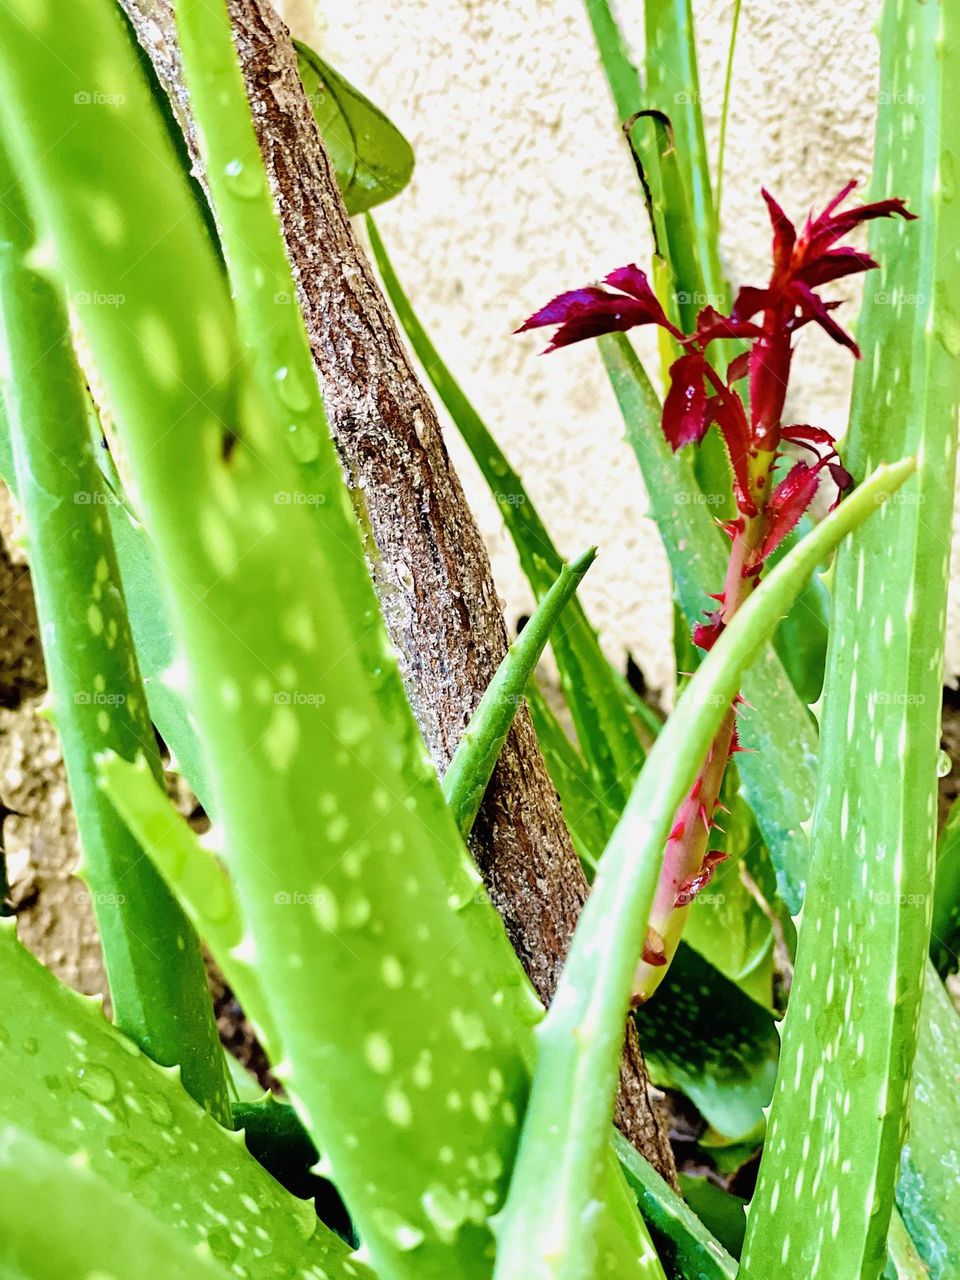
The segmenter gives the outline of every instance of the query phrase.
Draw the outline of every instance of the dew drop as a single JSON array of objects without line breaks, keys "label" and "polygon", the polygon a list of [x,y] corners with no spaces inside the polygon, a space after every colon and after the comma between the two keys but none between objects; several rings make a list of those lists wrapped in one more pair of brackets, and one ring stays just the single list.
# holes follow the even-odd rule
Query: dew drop
[{"label": "dew drop", "polygon": [[232,194],[242,199],[251,199],[259,195],[262,189],[262,174],[256,166],[246,166],[238,158],[227,163],[224,172],[228,187]]},{"label": "dew drop", "polygon": [[144,1094],[141,1098],[145,1112],[153,1123],[165,1127],[172,1125],[173,1121],[173,1112],[168,1102],[159,1095],[151,1094]]},{"label": "dew drop", "polygon": [[107,1104],[113,1100],[117,1091],[117,1084],[113,1072],[107,1067],[95,1064],[82,1067],[78,1075],[78,1088],[86,1096],[97,1102]]},{"label": "dew drop", "polygon": [[286,366],[282,366],[276,370],[274,375],[280,400],[288,409],[297,414],[306,412],[310,406],[310,399],[307,391],[300,379]]},{"label": "dew drop", "polygon": [[417,1248],[424,1240],[424,1232],[404,1219],[394,1211],[386,1208],[377,1208],[371,1215],[374,1225],[383,1236],[399,1250],[406,1252]]},{"label": "dew drop", "polygon": [[110,1149],[131,1173],[134,1179],[141,1177],[155,1167],[158,1162],[158,1157],[151,1151],[143,1145],[124,1136],[118,1136],[110,1139],[108,1145]]},{"label": "dew drop", "polygon": [[315,461],[319,452],[319,439],[316,432],[311,428],[292,422],[288,428],[291,451],[296,459],[303,464]]}]

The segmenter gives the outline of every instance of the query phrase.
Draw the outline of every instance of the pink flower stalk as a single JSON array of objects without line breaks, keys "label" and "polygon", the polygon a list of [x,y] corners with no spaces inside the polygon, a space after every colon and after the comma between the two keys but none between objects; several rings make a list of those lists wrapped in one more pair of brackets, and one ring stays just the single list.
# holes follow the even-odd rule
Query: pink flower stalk
[{"label": "pink flower stalk", "polygon": [[[729,455],[737,517],[722,526],[732,542],[723,590],[712,597],[717,603],[693,629],[693,641],[708,651],[759,580],[766,561],[811,504],[826,471],[837,489],[834,506],[854,482],[839,460],[834,439],[824,428],[803,424],[783,425],[782,418],[793,353],[793,335],[812,322],[859,359],[859,348],[832,316],[840,302],[823,300],[817,290],[834,281],[878,266],[868,254],[837,242],[863,222],[894,215],[914,219],[899,198],[839,209],[856,184],[850,181],[816,218],[810,215],[800,233],[767,191],[763,190],[773,229],[773,268],[766,287],[742,287],[728,316],[707,305],[698,315],[694,332],[686,335],[670,322],[642,270],[631,264],[608,274],[603,284],[562,293],[529,318],[517,332],[557,325],[548,351],[601,335],[654,323],[671,333],[681,352],[670,368],[670,382],[663,408],[662,429],[673,450],[702,441],[712,423],[717,425]],[[695,783],[676,815],[634,985],[634,1004],[648,1000],[664,976],[679,943],[688,909],[724,855],[708,848],[728,758],[737,751],[736,704],[731,707]],[[731,361],[724,377],[711,365],[707,351],[713,342],[727,339],[747,341],[750,349]],[[812,456],[795,462],[785,477],[773,485],[773,471],[785,441],[801,447]],[[749,379],[749,410],[736,386]]]}]

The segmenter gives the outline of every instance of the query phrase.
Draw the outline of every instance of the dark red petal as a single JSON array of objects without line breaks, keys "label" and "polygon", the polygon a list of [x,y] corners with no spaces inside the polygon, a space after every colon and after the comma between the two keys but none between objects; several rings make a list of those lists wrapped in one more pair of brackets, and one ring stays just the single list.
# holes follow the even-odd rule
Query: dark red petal
[{"label": "dark red petal", "polygon": [[749,427],[739,397],[732,397],[730,402],[713,396],[709,405],[711,419],[716,421],[721,432],[730,460],[733,473],[735,493],[738,509],[749,515],[755,514],[756,508],[750,496],[748,461],[750,442]]},{"label": "dark red petal", "polygon": [[720,609],[706,613],[706,622],[697,622],[692,629],[692,639],[694,644],[707,652],[711,649],[725,628]]},{"label": "dark red petal", "polygon": [[738,321],[746,321],[767,307],[772,300],[772,295],[769,289],[752,286],[744,286],[739,291],[731,313],[731,318]]},{"label": "dark red petal", "polygon": [[773,245],[774,273],[777,274],[785,268],[789,262],[796,240],[796,229],[777,202],[766,189],[762,189],[761,193],[767,205],[774,234]]},{"label": "dark red petal", "polygon": [[820,219],[829,217],[833,212],[846,198],[857,185],[857,179],[850,179],[844,186],[828,203],[820,216]]},{"label": "dark red petal", "polygon": [[547,351],[608,333],[625,331],[636,326],[653,323],[667,327],[678,339],[683,337],[668,321],[645,276],[636,266],[630,265],[616,270],[607,277],[607,282],[623,291],[615,294],[594,285],[567,292],[557,296],[527,319],[515,332],[519,333],[553,325],[560,326]]},{"label": "dark red petal", "polygon": [[826,303],[816,293],[800,280],[795,280],[790,287],[790,292],[796,300],[801,312],[802,319],[806,322],[813,321],[822,327],[827,334],[839,344],[848,348],[856,358],[860,359],[860,350],[857,344],[828,313],[835,309],[836,304]]},{"label": "dark red petal", "polygon": [[686,444],[699,442],[706,433],[710,423],[708,400],[703,381],[705,360],[699,353],[690,353],[682,356],[674,362],[670,369],[670,387],[663,406],[662,426],[666,438],[674,451]]},{"label": "dark red petal", "polygon": [[820,481],[820,467],[798,462],[772,492],[766,507],[767,527],[762,544],[751,560],[744,566],[743,576],[748,577],[759,570],[763,563],[795,526],[812,501]]},{"label": "dark red petal", "polygon": [[655,294],[649,283],[646,273],[634,264],[628,264],[609,273],[605,278],[605,283],[623,292],[640,301],[648,303],[651,307],[655,307],[662,318],[663,313]]},{"label": "dark red petal", "polygon": [[625,331],[637,326],[657,321],[650,314],[648,305],[623,295],[608,293],[600,289],[591,287],[560,295],[528,319],[517,333],[554,324],[560,325],[546,351],[551,351],[574,343],[605,334]]},{"label": "dark red petal", "polygon": [[529,317],[514,333],[522,333],[538,328],[564,323],[571,318],[584,313],[593,307],[604,304],[611,296],[599,287],[591,286],[575,290],[565,292],[555,297],[542,308]]},{"label": "dark red petal", "polygon": [[725,316],[709,305],[701,310],[697,317],[695,337],[702,349],[714,340],[730,338],[756,338],[762,336],[762,331],[757,325],[733,316]]},{"label": "dark red petal", "polygon": [[843,277],[873,269],[880,265],[868,254],[846,246],[836,249],[828,250],[806,262],[795,274],[795,278],[801,280],[813,289]]},{"label": "dark red petal", "polygon": [[853,486],[854,482],[853,477],[839,462],[829,462],[827,465],[833,479],[839,491],[838,499]]},{"label": "dark red petal", "polygon": [[808,261],[820,255],[827,247],[846,235],[862,223],[883,217],[900,216],[907,220],[915,220],[916,216],[907,210],[903,201],[898,198],[890,198],[868,204],[852,207],[839,213],[834,212],[856,184],[852,181],[829,203],[817,218],[809,220],[804,230],[803,239],[808,247],[803,257]]},{"label": "dark red petal", "polygon": [[736,382],[748,376],[750,365],[750,351],[745,351],[736,357],[730,364],[727,371],[727,383],[731,386]]},{"label": "dark red petal", "polygon": [[824,444],[833,448],[836,443],[835,438],[826,430],[822,428],[805,424],[792,424],[781,429],[781,435],[783,439],[799,443],[813,443]]},{"label": "dark red petal", "polygon": [[675,907],[682,907],[690,905],[702,889],[710,882],[713,877],[716,866],[727,859],[728,855],[722,851],[712,850],[706,853],[700,870],[686,879],[680,884],[675,902]]}]

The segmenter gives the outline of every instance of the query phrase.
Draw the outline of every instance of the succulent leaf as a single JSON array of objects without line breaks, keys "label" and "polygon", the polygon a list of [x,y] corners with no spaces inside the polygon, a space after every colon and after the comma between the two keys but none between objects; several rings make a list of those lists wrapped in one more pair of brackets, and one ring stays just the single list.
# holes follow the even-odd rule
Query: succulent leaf
[{"label": "succulent leaf", "polygon": [[232,1271],[214,1259],[207,1244],[188,1245],[139,1204],[131,1203],[127,1194],[90,1172],[85,1151],[68,1158],[15,1126],[0,1127],[0,1187],[4,1208],[4,1230],[0,1248],[0,1267],[4,1276],[17,1280],[62,1280],[66,1276],[117,1275],[119,1269],[125,1280],[152,1280],[159,1274],[179,1280],[229,1280]]},{"label": "succulent leaf", "polygon": [[180,908],[128,830],[96,788],[93,759],[98,750],[114,750],[128,757],[142,752],[155,779],[163,778],[130,629],[116,555],[105,511],[110,499],[94,457],[81,378],[72,349],[66,304],[56,285],[30,264],[36,245],[30,217],[4,147],[0,145],[0,312],[6,345],[7,380],[5,388],[19,496],[28,526],[32,583],[37,605],[53,721],[59,733],[83,855],[82,869],[97,920],[116,1024],[160,1064],[181,1066],[184,1086],[225,1124],[230,1120],[229,1098],[220,1043],[198,938]]},{"label": "succulent leaf", "polygon": [[[908,449],[919,457],[918,477],[841,551],[834,570],[835,619],[831,634],[821,733],[821,776],[797,962],[767,1143],[748,1223],[741,1274],[746,1280],[770,1274],[804,1278],[814,1269],[837,1279],[874,1280],[883,1269],[922,993],[933,873],[935,794],[950,515],[952,510],[960,363],[952,301],[960,287],[960,211],[940,176],[955,171],[957,150],[959,15],[952,6],[902,8],[892,0],[884,8],[875,172],[906,195],[920,219],[914,226],[878,220],[871,229],[870,252],[882,264],[876,292],[868,292],[859,328],[865,359],[857,372],[846,452],[853,474]],[[830,209],[808,229],[811,244],[827,244],[848,228]],[[825,1136],[809,1146],[811,1097]],[[860,217],[889,213],[883,202],[860,209]],[[815,1213],[805,1193],[816,1184]],[[912,300],[888,306],[887,298]]]},{"label": "succulent leaf", "polygon": [[443,777],[443,791],[463,838],[469,835],[491,776],[534,669],[560,617],[596,556],[596,548],[592,548],[565,568],[540,602],[518,638],[513,642],[475,710]]},{"label": "succulent leaf", "polygon": [[[227,1266],[246,1266],[249,1280],[313,1280],[324,1270],[331,1280],[370,1275],[335,1234],[318,1221],[311,1204],[297,1200],[266,1174],[246,1150],[241,1136],[223,1128],[182,1089],[177,1069],[157,1067],[104,1019],[96,1003],[64,987],[17,942],[10,926],[0,928],[0,952],[4,977],[0,1022],[5,1038],[0,1063],[0,1123],[22,1129],[65,1164],[79,1163],[156,1225],[159,1238],[169,1231],[188,1248],[208,1247],[213,1257]],[[4,1240],[14,1226],[5,1195]],[[18,1166],[18,1175],[29,1178],[29,1166]]]},{"label": "succulent leaf", "polygon": [[589,1274],[596,1257],[597,1243],[588,1207],[600,1195],[598,1180],[616,1088],[623,1019],[660,873],[664,847],[677,808],[694,779],[738,689],[739,682],[804,579],[853,527],[875,511],[877,494],[895,491],[916,468],[913,459],[879,469],[786,558],[733,618],[723,637],[692,679],[652,749],[626,809],[603,856],[593,890],[581,916],[555,999],[538,1031],[539,1058],[507,1201],[498,1226],[496,1280],[531,1277],[570,1280]]}]

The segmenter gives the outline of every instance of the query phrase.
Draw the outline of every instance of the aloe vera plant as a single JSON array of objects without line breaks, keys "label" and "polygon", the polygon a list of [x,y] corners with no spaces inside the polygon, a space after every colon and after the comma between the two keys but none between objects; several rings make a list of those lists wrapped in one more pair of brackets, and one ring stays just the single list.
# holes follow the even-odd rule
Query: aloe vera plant
[{"label": "aloe vera plant", "polygon": [[[897,1154],[905,1131],[910,1066],[916,1038],[931,910],[935,840],[935,801],[948,523],[952,507],[957,408],[960,392],[951,297],[960,275],[957,219],[950,194],[938,189],[937,176],[955,164],[947,123],[955,119],[956,93],[950,53],[957,47],[953,11],[913,9],[905,30],[895,4],[886,5],[883,83],[891,97],[923,82],[925,91],[895,125],[882,108],[877,127],[877,170],[895,173],[921,212],[919,251],[910,255],[896,252],[903,229],[876,228],[871,247],[885,259],[881,290],[867,296],[861,328],[866,358],[855,388],[848,456],[856,471],[908,448],[921,459],[917,488],[907,500],[884,507],[879,521],[901,549],[893,583],[874,535],[865,530],[838,559],[834,595],[845,607],[833,632],[821,721],[822,778],[812,832],[812,861],[798,955],[794,1008],[815,1010],[824,1060],[808,1056],[809,1031],[797,1013],[788,1014],[783,1052],[797,1069],[789,1092],[780,1083],[774,1100],[768,1144],[745,1246],[745,1274],[765,1275],[778,1243],[756,1226],[780,1189],[794,1188],[779,1210],[779,1263],[789,1275],[822,1266],[838,1276],[878,1275],[894,1193]],[[831,1127],[834,1146],[812,1157],[796,1146],[807,1123],[809,1093],[816,1095]],[[795,1213],[806,1178],[815,1179],[822,1208],[815,1215]],[[880,963],[870,955],[870,942],[880,935],[890,940]],[[838,1055],[832,1047],[857,1029],[852,1053]],[[837,833],[850,852],[838,863],[834,855]],[[912,312],[885,300],[918,298]],[[865,751],[849,754],[847,745],[863,737]],[[888,758],[884,785],[868,799]],[[827,960],[817,939],[826,939],[833,958]]]},{"label": "aloe vera plant", "polygon": [[[852,188],[850,183],[799,234],[771,195],[763,191],[773,227],[773,267],[767,287],[743,286],[728,316],[709,304],[699,311],[692,333],[684,334],[669,320],[643,272],[633,265],[609,273],[602,287],[592,286],[561,294],[532,315],[519,330],[556,327],[547,352],[590,338],[652,324],[668,331],[683,352],[670,368],[670,387],[663,406],[662,429],[672,450],[702,442],[712,423],[718,426],[730,460],[737,516],[721,526],[732,543],[721,590],[711,594],[718,606],[693,626],[692,641],[704,651],[711,648],[760,579],[767,560],[811,504],[824,473],[830,474],[840,496],[853,482],[837,456],[834,439],[822,427],[782,424],[796,330],[813,322],[859,357],[859,348],[830,315],[836,304],[824,301],[816,290],[836,280],[877,266],[871,257],[838,243],[860,223],[897,214],[912,219],[898,198],[844,210],[841,206]],[[654,993],[676,951],[690,904],[711,877],[720,854],[708,848],[709,833],[715,822],[727,758],[738,749],[734,701],[669,832],[664,869],[635,981],[634,1000],[640,1005]],[[710,345],[725,339],[749,340],[750,350],[736,357],[723,378],[706,358]],[[784,441],[812,452],[814,462],[797,461],[786,476],[774,483],[774,467]],[[736,386],[749,378],[749,412]]]},{"label": "aloe vera plant", "polygon": [[[659,1082],[687,1095],[703,1119],[696,1159],[730,1167],[764,1149],[738,1272],[876,1280],[880,1273],[950,1280],[960,1266],[958,1226],[941,1174],[955,1169],[957,1018],[929,962],[936,737],[960,345],[949,301],[960,283],[954,205],[954,16],[943,7],[886,8],[874,202],[846,205],[849,188],[798,229],[769,197],[775,264],[768,285],[731,295],[721,272],[712,177],[701,114],[692,3],[647,0],[645,65],[632,68],[607,3],[587,8],[657,237],[651,284],[635,265],[552,301],[522,327],[556,326],[555,347],[595,335],[669,556],[679,620],[677,654],[699,649],[672,716],[650,709],[609,660],[574,593],[595,552],[566,564],[513,468],[418,322],[371,220],[367,225],[382,277],[413,347],[495,493],[538,606],[475,708],[444,778],[438,778],[412,715],[363,552],[363,494],[347,495],[250,115],[224,0],[179,0],[176,9],[185,85],[201,136],[210,210],[203,209],[112,0],[78,0],[72,7],[8,4],[0,30],[0,305],[5,349],[0,460],[25,512],[53,704],[107,960],[115,1026],[52,979],[3,927],[0,1011],[0,1271],[18,1280],[100,1276],[407,1277],[732,1280],[743,1235],[739,1196],[683,1175],[687,1204],[610,1125],[629,1003]],[[545,1017],[465,846],[516,708],[527,700],[591,889],[553,1002]],[[781,421],[795,330],[814,324],[857,353],[819,289],[880,263],[858,333],[864,349],[843,465],[826,431]],[[301,77],[350,212],[364,211],[406,184],[413,153],[383,115],[306,46],[297,45]],[[232,1101],[200,962],[200,936],[249,1017],[286,1098],[263,1097],[234,1063]],[[213,822],[200,837],[165,795],[151,719]],[[305,1186],[318,1175],[333,1182],[348,1209],[350,1246],[266,1170]],[[660,333],[667,393],[661,402],[625,331],[652,322]],[[111,449],[92,426],[74,349],[93,379]],[[837,508],[818,524],[800,518],[826,476]],[[953,926],[949,826],[936,917]],[[549,644],[561,676],[556,698],[533,671]],[[725,499],[725,532],[681,493]],[[820,687],[828,612],[832,617],[827,679],[814,721],[804,702]],[[874,222],[870,255],[842,243],[862,221]],[[810,574],[845,537],[829,589]],[[800,931],[793,988],[774,993]],[[788,1007],[778,1068],[774,1016]]]}]

